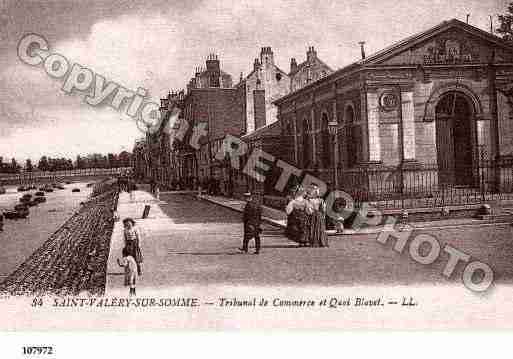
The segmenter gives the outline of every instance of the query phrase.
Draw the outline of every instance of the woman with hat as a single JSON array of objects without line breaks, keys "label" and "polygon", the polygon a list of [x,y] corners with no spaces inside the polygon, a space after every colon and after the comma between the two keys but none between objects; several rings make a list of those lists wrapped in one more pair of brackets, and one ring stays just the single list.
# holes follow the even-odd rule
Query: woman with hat
[{"label": "woman with hat", "polygon": [[286,236],[291,240],[298,243],[300,247],[309,245],[306,236],[306,217],[307,219],[306,208],[307,202],[305,198],[305,191],[301,186],[297,186],[293,192],[293,197],[286,206],[287,219]]},{"label": "woman with hat", "polygon": [[328,240],[326,232],[326,205],[324,201],[320,196],[320,192],[319,188],[316,184],[312,184],[308,192],[306,210],[307,214],[308,240],[311,247],[328,247]]}]

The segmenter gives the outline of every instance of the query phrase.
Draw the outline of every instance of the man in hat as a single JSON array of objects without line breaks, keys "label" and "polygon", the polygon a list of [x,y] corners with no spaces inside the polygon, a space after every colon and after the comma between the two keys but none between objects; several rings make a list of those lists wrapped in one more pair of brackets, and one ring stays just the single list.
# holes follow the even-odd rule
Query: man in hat
[{"label": "man in hat", "polygon": [[261,205],[257,203],[256,199],[249,192],[244,194],[244,196],[247,201],[246,205],[243,212],[243,220],[244,228],[243,247],[238,249],[246,253],[248,252],[248,246],[249,242],[253,237],[255,240],[255,254],[259,254],[260,250],[261,214],[262,210]]}]

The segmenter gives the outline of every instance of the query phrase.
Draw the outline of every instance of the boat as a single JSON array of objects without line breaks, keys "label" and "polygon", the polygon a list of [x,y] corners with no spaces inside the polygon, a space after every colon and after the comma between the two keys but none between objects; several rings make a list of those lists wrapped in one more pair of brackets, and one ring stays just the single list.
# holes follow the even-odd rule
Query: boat
[{"label": "boat", "polygon": [[28,203],[32,200],[32,196],[30,195],[26,195],[22,197],[18,200],[22,203]]},{"label": "boat", "polygon": [[73,188],[72,191],[72,193],[80,192],[80,189],[78,188]]},{"label": "boat", "polygon": [[27,218],[29,214],[29,210],[28,207],[24,207],[24,209],[21,209],[16,211],[17,215],[17,218]]},{"label": "boat", "polygon": [[45,195],[44,191],[39,191],[35,193],[35,196],[45,196]]},{"label": "boat", "polygon": [[28,202],[27,203],[28,206],[31,207],[36,206],[41,202],[37,201],[36,200],[35,198],[34,200],[32,200]]},{"label": "boat", "polygon": [[47,187],[46,185],[43,189],[44,192],[53,192],[53,188],[52,187],[48,185]]},{"label": "boat", "polygon": [[37,202],[38,203],[42,203],[46,202],[46,197],[42,196],[36,196],[33,201]]},{"label": "boat", "polygon": [[14,210],[17,211],[22,211],[28,209],[28,206],[25,204],[17,204],[19,205],[15,205]]},{"label": "boat", "polygon": [[69,185],[69,184],[73,183],[70,181],[66,181],[65,184]]},{"label": "boat", "polygon": [[3,213],[4,217],[4,218],[9,219],[16,219],[17,217],[17,212],[15,211],[7,211]]},{"label": "boat", "polygon": [[18,192],[22,192],[27,191],[27,188],[23,186],[19,186],[17,189]]}]

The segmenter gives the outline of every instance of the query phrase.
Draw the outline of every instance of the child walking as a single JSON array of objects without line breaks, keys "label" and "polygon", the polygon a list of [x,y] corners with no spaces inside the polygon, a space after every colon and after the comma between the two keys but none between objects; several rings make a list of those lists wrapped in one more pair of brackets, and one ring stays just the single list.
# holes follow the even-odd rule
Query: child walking
[{"label": "child walking", "polygon": [[140,277],[142,274],[142,268],[143,258],[140,246],[141,239],[141,235],[136,225],[135,221],[131,218],[125,218],[123,221],[124,228],[124,232],[125,248],[128,254],[133,257],[137,265],[137,272]]},{"label": "child walking", "polygon": [[124,267],[125,271],[125,280],[124,285],[130,287],[129,296],[136,296],[136,284],[138,276],[137,264],[134,258],[129,254],[127,249],[123,247],[122,253],[123,259],[117,259],[118,264],[120,267]]}]

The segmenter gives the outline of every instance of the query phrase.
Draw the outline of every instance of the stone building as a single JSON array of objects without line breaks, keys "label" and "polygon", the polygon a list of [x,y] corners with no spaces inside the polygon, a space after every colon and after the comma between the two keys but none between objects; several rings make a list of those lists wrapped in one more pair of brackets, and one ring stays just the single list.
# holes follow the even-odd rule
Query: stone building
[{"label": "stone building", "polygon": [[[245,131],[245,113],[244,109],[245,93],[243,85],[232,88],[201,88],[193,89],[185,96],[184,105],[184,118],[190,126],[189,135],[186,140],[190,143],[191,139],[198,144],[191,149],[184,164],[185,175],[195,177],[201,181],[212,176],[220,180],[225,179],[224,168],[224,163],[220,163],[214,159],[218,149],[225,135],[229,134],[240,137]],[[204,128],[205,131],[201,137],[197,137],[197,143],[193,138],[193,128]]]},{"label": "stone building", "polygon": [[[210,55],[206,62],[208,67],[206,71],[195,75],[189,83],[186,95],[183,100],[183,117],[189,128],[187,135],[182,142],[182,147],[179,154],[180,179],[193,178],[202,181],[210,177],[215,177],[219,179],[223,179],[224,164],[214,160],[215,150],[226,134],[241,136],[246,130],[245,100],[246,96],[245,87],[240,84],[232,86],[231,75],[220,70],[220,63],[217,55]],[[196,127],[200,132],[202,127],[204,131],[201,136],[195,136],[194,131]],[[195,144],[191,145],[191,139]]]},{"label": "stone building", "polygon": [[296,91],[304,87],[309,84],[325,77],[333,72],[331,68],[318,58],[317,53],[313,46],[310,46],[306,54],[306,60],[298,65],[295,58],[291,58],[289,75],[290,79],[290,92]]},{"label": "stone building", "polygon": [[133,151],[132,162],[133,173],[137,179],[143,179],[148,177],[150,172],[149,173],[147,158],[146,142],[144,138],[141,138],[136,141],[134,145]]},{"label": "stone building", "polygon": [[[305,169],[319,168],[321,178],[326,181],[338,183],[339,188],[350,189],[357,187],[373,194],[379,193],[437,191],[440,185],[458,187],[494,186],[499,190],[511,185],[511,168],[502,169],[513,156],[513,114],[512,110],[513,48],[501,39],[473,26],[453,19],[397,43],[381,51],[334,72],[276,101],[283,134],[292,138],[294,146],[293,161],[297,167]],[[337,135],[332,137],[329,132],[329,123],[337,126]],[[483,173],[488,166],[493,166],[493,171],[486,171],[486,178],[483,182]],[[337,169],[335,178],[333,168]]]},{"label": "stone building", "polygon": [[[277,110],[273,102],[283,96],[290,92],[290,81],[288,75],[275,64],[274,59],[274,54],[271,47],[261,47],[260,58],[255,58],[252,71],[244,80],[246,88],[246,127],[248,134],[257,129],[277,121]],[[259,106],[265,106],[265,110],[262,112]]]},{"label": "stone building", "polygon": [[210,54],[207,58],[205,62],[205,68],[197,67],[194,75],[189,82],[187,86],[187,90],[195,88],[232,88],[232,79],[231,75],[221,70],[220,66],[220,62],[216,54]]}]

